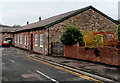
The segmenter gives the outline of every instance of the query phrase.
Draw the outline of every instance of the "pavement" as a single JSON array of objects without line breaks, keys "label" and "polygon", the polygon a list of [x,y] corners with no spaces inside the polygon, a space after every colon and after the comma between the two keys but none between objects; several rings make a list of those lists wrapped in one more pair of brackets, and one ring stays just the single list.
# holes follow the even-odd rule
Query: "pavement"
[{"label": "pavement", "polygon": [[90,73],[96,75],[107,78],[112,80],[119,81],[120,83],[120,68],[116,67],[103,64],[97,63],[86,61],[73,59],[64,57],[54,56],[47,56],[43,55],[35,54],[35,56],[46,60],[58,63],[66,66],[74,68],[78,70]]},{"label": "pavement", "polygon": [[[43,59],[49,61],[57,63],[63,65],[76,69],[82,71],[90,73],[96,75],[106,78],[112,80],[119,82],[120,82],[120,68],[118,67],[108,65],[97,63],[86,61],[74,59],[68,58],[61,56],[54,56],[56,55],[52,56],[52,55],[49,56],[37,54],[29,51],[23,50],[21,49],[24,53],[28,53],[29,55]],[[15,48],[18,49],[20,50],[19,48]]]}]

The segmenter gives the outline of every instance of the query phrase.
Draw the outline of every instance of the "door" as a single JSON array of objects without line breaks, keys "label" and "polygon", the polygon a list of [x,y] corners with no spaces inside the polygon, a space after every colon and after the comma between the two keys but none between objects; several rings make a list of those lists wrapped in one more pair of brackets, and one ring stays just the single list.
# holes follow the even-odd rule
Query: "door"
[{"label": "door", "polygon": [[12,44],[12,38],[6,38],[6,42],[7,40],[10,44],[11,46]]},{"label": "door", "polygon": [[33,35],[32,33],[30,38],[31,40],[30,41],[31,45],[30,46],[32,51],[33,49]]}]

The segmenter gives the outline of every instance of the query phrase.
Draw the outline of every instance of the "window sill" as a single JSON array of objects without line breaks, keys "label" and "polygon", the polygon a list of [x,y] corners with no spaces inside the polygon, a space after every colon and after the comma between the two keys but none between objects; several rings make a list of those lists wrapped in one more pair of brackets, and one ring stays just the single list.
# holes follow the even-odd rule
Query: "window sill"
[{"label": "window sill", "polygon": [[37,46],[39,45],[34,45]]},{"label": "window sill", "polygon": [[40,47],[43,47],[43,45],[40,45]]}]

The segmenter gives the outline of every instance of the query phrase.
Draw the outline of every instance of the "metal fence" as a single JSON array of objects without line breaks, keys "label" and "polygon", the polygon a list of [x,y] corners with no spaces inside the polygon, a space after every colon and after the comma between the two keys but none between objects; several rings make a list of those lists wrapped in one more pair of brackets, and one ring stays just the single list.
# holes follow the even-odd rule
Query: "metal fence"
[{"label": "metal fence", "polygon": [[64,53],[64,47],[62,43],[58,42],[54,42],[54,44],[52,41],[51,46],[51,52],[52,54],[56,54],[63,55]]}]

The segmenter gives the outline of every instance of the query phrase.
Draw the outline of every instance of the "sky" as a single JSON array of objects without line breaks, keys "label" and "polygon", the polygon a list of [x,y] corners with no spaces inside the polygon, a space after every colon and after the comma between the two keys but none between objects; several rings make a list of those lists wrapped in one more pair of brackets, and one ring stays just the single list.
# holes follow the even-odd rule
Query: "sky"
[{"label": "sky", "polygon": [[44,2],[40,0],[39,1],[37,0],[16,0],[18,1],[14,0],[1,0],[0,3],[0,22],[1,24],[13,26],[14,25],[26,25],[27,21],[29,21],[29,23],[37,22],[39,17],[43,18],[41,19],[43,20],[50,17],[67,12],[78,9],[88,6],[90,6],[91,5],[104,13],[109,16],[116,20],[118,20],[118,1],[120,0],[103,0],[105,1],[99,0],[75,0],[77,1],[73,0],[44,0]]}]

